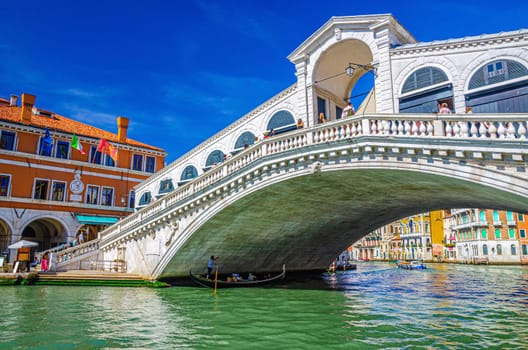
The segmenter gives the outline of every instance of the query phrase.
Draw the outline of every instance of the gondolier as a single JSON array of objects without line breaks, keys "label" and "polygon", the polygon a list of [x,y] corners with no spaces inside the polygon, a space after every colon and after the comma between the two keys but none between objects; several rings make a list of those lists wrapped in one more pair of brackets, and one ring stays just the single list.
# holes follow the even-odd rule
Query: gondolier
[{"label": "gondolier", "polygon": [[212,271],[213,273],[213,267],[217,268],[216,267],[216,260],[220,257],[214,257],[216,256],[212,255],[209,260],[207,266],[207,272],[208,270],[207,277],[208,279],[212,277],[213,276]]}]

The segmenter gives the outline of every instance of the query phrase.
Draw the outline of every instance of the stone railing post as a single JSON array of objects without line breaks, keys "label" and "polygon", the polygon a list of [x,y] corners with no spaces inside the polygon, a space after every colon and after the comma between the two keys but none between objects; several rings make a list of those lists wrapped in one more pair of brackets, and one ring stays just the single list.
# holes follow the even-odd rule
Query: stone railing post
[{"label": "stone railing post", "polygon": [[434,120],[433,123],[434,130],[433,131],[434,136],[445,136],[444,123],[442,120]]},{"label": "stone railing post", "polygon": [[365,135],[370,135],[371,133],[370,119],[362,119],[361,122],[362,130],[362,134]]}]

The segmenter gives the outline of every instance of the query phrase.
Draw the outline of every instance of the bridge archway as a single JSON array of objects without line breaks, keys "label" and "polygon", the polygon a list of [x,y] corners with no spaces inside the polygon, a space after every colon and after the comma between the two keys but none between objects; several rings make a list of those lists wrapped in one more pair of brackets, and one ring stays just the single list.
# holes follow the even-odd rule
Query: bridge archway
[{"label": "bridge archway", "polygon": [[[468,178],[466,171],[453,165],[440,168],[425,165],[422,170],[412,169],[412,163],[405,169],[380,161],[377,167],[370,167],[365,164],[351,166],[347,169],[332,168],[320,173],[308,173],[300,171],[298,176],[277,176],[275,180],[260,184],[222,199],[221,205],[213,206],[193,219],[193,224],[181,235],[189,238],[180,249],[186,253],[167,252],[167,260],[160,262],[161,276],[185,275],[189,267],[199,270],[210,255],[222,255],[222,269],[229,271],[241,271],[247,269],[254,271],[265,268],[277,268],[287,261],[290,270],[301,270],[309,268],[324,268],[336,256],[357,240],[379,227],[404,217],[428,211],[446,208],[471,207],[501,208],[525,213],[528,207],[526,198],[511,189],[505,190],[508,179],[502,178],[501,183],[489,184]],[[486,176],[497,176],[491,170]]]},{"label": "bridge archway", "polygon": [[326,49],[319,57],[314,67],[312,74],[312,82],[315,92],[313,107],[314,123],[318,123],[320,114],[324,114],[326,121],[335,120],[340,118],[339,112],[350,99],[354,86],[362,76],[369,72],[364,69],[355,69],[351,77],[345,73],[345,69],[352,63],[363,65],[370,65],[373,60],[373,54],[368,44],[358,39],[348,39],[337,42]]}]

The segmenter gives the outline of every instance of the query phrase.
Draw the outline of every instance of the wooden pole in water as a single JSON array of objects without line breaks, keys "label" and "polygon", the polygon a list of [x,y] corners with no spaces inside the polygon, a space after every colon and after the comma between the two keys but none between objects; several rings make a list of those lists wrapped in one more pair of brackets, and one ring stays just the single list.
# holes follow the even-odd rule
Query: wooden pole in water
[{"label": "wooden pole in water", "polygon": [[218,268],[216,268],[215,271],[214,287],[214,295],[218,294],[217,293],[217,288],[218,272]]}]

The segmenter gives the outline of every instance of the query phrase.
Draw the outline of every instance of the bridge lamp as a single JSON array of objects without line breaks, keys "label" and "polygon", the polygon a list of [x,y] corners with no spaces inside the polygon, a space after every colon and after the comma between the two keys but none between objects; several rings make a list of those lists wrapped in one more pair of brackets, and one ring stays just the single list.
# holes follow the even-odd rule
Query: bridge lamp
[{"label": "bridge lamp", "polygon": [[366,71],[366,72],[371,71],[373,71],[374,76],[377,77],[377,67],[373,64],[366,64],[368,65],[353,63],[349,63],[345,70],[345,74],[350,77],[352,76],[357,69],[362,69]]}]

